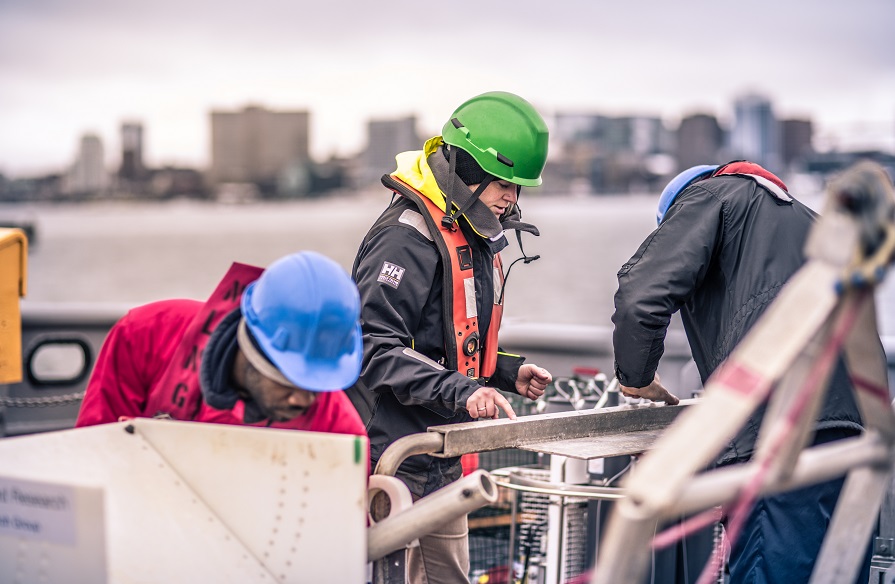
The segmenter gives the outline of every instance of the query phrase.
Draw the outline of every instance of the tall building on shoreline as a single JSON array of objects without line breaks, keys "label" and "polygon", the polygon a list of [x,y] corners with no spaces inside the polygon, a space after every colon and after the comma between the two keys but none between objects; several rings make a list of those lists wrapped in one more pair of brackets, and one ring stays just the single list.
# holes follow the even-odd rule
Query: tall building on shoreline
[{"label": "tall building on shoreline", "polygon": [[67,194],[74,195],[95,195],[100,193],[108,187],[109,182],[105,164],[103,143],[96,134],[84,134],[81,139],[78,153],[75,161],[63,178],[62,191]]},{"label": "tall building on shoreline", "polygon": [[418,150],[422,148],[422,141],[417,132],[415,115],[400,118],[385,120],[370,120],[367,125],[368,143],[366,148],[359,156],[360,162],[357,180],[361,186],[379,187],[380,176],[392,172],[395,168],[395,156],[399,153],[407,151]]},{"label": "tall building on shoreline", "polygon": [[734,101],[734,123],[730,137],[730,147],[733,158],[741,158],[753,161],[776,173],[782,172],[782,165],[779,123],[774,113],[771,101],[767,97],[757,94],[744,94]]},{"label": "tall building on shoreline", "polygon": [[700,164],[719,164],[725,162],[723,152],[725,133],[715,116],[710,114],[702,113],[695,113],[682,118],[677,133],[676,157],[678,170],[683,170]]},{"label": "tall building on shoreline", "polygon": [[211,111],[211,165],[209,177],[212,184],[229,183],[253,183],[273,189],[284,176],[303,172],[310,164],[309,143],[309,113],[305,111],[273,111],[257,106],[249,106],[240,111]]},{"label": "tall building on shoreline", "polygon": [[788,119],[781,122],[781,155],[783,164],[787,166],[799,161],[803,160],[814,152],[812,144],[813,140],[813,125],[810,119]]},{"label": "tall building on shoreline", "polygon": [[143,125],[138,122],[125,122],[121,124],[121,162],[118,174],[120,178],[131,181],[135,181],[143,179],[146,174],[146,169],[143,157]]}]

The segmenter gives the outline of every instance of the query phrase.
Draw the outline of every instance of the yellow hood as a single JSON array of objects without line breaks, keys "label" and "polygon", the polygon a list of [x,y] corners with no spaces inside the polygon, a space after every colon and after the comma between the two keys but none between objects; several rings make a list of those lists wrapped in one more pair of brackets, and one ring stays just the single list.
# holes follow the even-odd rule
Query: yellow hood
[{"label": "yellow hood", "polygon": [[396,156],[397,168],[391,175],[407,184],[425,196],[438,206],[442,211],[446,211],[445,206],[446,197],[439,187],[433,174],[427,162],[427,157],[438,149],[443,142],[442,136],[436,136],[425,142],[423,151],[410,151],[401,153]]},{"label": "yellow hood", "polygon": [[[397,169],[390,175],[403,182],[433,202],[441,211],[446,212],[446,202],[447,198],[438,183],[432,169],[428,163],[429,156],[436,152],[444,143],[442,136],[436,136],[425,142],[423,151],[410,151],[396,155]],[[461,214],[475,233],[481,237],[495,241],[503,237],[504,227],[501,221],[480,201],[475,201],[471,208]],[[513,219],[511,229],[522,229],[537,234],[537,229],[532,226],[519,222],[515,215],[507,219]],[[456,209],[462,205],[454,199],[452,205]],[[473,193],[467,189],[463,194],[468,198]],[[518,207],[514,206],[514,213],[519,214]],[[459,182],[459,177],[454,177]]]}]

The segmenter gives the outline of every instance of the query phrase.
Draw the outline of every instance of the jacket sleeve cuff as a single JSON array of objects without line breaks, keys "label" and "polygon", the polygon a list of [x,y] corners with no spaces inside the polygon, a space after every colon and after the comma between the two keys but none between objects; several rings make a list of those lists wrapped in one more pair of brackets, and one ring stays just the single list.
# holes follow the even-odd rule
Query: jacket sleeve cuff
[{"label": "jacket sleeve cuff", "polygon": [[654,371],[648,375],[634,376],[629,376],[622,372],[619,367],[617,361],[614,366],[615,377],[618,379],[619,384],[627,387],[640,388],[650,385],[655,377],[655,371]]},{"label": "jacket sleeve cuff", "polygon": [[488,385],[512,393],[516,392],[516,383],[519,369],[525,361],[524,357],[499,352],[497,358],[496,368],[495,372],[488,381]]}]

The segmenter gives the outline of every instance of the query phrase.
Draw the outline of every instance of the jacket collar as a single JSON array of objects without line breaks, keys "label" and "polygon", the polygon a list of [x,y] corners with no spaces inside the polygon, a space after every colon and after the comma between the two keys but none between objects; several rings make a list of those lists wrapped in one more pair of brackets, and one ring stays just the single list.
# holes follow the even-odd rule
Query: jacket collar
[{"label": "jacket collar", "polygon": [[[445,190],[451,189],[454,211],[464,206],[473,194],[457,175],[451,175],[448,162],[438,151],[444,145],[441,136],[436,136],[426,142],[422,151],[412,151],[399,154],[396,159],[398,165],[392,176],[399,179],[433,202],[441,210],[447,212]],[[476,234],[484,238],[494,241],[502,238],[504,230],[499,220],[483,202],[476,200],[463,215]]]},{"label": "jacket collar", "polygon": [[213,408],[224,410],[234,409],[234,415],[240,416],[236,410],[241,402],[243,411],[241,418],[246,424],[253,424],[267,419],[251,396],[245,394],[232,382],[232,371],[237,347],[237,328],[242,313],[237,308],[227,315],[214,330],[205,348],[200,366],[200,387],[205,402]]}]

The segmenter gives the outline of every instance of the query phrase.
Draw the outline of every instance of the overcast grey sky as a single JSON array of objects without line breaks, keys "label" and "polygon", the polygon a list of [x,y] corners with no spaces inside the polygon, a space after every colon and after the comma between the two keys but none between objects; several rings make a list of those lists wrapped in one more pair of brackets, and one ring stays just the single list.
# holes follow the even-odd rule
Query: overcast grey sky
[{"label": "overcast grey sky", "polygon": [[756,91],[770,96],[779,117],[812,117],[820,147],[869,145],[895,151],[895,0],[754,0],[749,2],[550,0],[323,1],[273,0],[233,3],[209,0],[0,0],[0,172],[13,176],[60,169],[73,160],[81,134],[92,131],[103,139],[109,164],[117,164],[121,121],[143,121],[148,163],[206,166],[209,156],[209,112],[213,109],[239,109],[250,103],[272,108],[310,110],[312,153],[321,160],[333,153],[352,155],[365,146],[367,121],[416,114],[421,132],[433,136],[456,105],[476,93],[498,89],[519,93],[548,116],[558,112],[660,115],[674,128],[680,116],[699,111],[729,119],[732,100],[743,92]]}]

